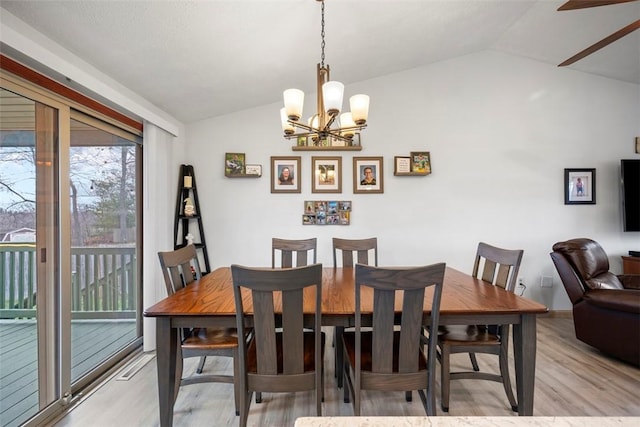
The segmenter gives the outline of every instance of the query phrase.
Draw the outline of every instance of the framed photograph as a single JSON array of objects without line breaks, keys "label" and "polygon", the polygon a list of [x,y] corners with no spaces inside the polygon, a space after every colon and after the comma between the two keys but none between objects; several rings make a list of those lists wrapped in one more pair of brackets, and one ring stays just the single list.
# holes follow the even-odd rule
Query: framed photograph
[{"label": "framed photograph", "polygon": [[261,176],[262,174],[262,166],[260,165],[246,165],[246,174],[249,175],[254,175]]},{"label": "framed photograph", "polygon": [[395,156],[394,161],[394,175],[401,174],[407,174],[411,172],[411,157]]},{"label": "framed photograph", "polygon": [[565,204],[596,204],[596,172],[593,168],[590,169],[564,169],[564,184]]},{"label": "framed photograph", "polygon": [[354,193],[383,193],[383,157],[353,157],[353,189]]},{"label": "framed photograph", "polygon": [[318,157],[314,156],[312,159],[312,193],[342,193],[342,157]]},{"label": "framed photograph", "polygon": [[431,174],[430,153],[428,152],[411,152],[411,172],[418,173],[427,174]]},{"label": "framed photograph", "polygon": [[245,174],[245,153],[225,153],[225,176],[240,175]]},{"label": "framed photograph", "polygon": [[301,191],[300,175],[301,169],[301,156],[295,156],[293,157],[271,157],[271,193],[300,193]]}]

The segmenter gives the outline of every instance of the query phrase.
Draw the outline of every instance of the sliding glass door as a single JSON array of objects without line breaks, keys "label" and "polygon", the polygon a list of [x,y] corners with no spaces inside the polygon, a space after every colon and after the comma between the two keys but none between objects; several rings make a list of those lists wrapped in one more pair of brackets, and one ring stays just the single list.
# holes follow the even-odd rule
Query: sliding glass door
[{"label": "sliding glass door", "polygon": [[114,126],[72,109],[58,99],[52,99],[4,79],[0,88],[0,418],[2,426],[36,425],[71,402],[77,393],[141,343],[139,182],[141,159],[140,138]]},{"label": "sliding glass door", "polygon": [[97,366],[137,338],[136,310],[138,303],[137,233],[136,196],[137,144],[97,121],[74,113],[71,123],[70,169],[71,255],[72,276],[71,287],[71,334],[72,338],[71,355],[71,382],[75,383]]},{"label": "sliding glass door", "polygon": [[58,379],[60,375],[60,331],[52,327],[59,319],[61,302],[59,262],[60,258],[59,166],[58,132],[59,110],[0,88],[1,115],[0,126],[0,183],[2,187],[0,207],[0,276],[2,284],[0,291],[0,415],[3,425],[17,425],[62,397]]}]

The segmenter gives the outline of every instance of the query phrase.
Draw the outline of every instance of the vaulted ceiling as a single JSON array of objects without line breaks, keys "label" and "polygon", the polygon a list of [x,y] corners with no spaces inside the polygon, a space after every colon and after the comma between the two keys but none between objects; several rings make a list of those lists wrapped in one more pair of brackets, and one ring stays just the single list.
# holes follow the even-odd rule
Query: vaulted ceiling
[{"label": "vaulted ceiling", "polygon": [[[295,87],[315,93],[315,68],[320,59],[320,3],[314,0],[241,0],[179,1],[16,1],[2,0],[0,7],[109,76],[185,123],[280,101],[283,88]],[[332,78],[348,84],[488,49],[541,61],[555,66],[587,47],[640,18],[640,1],[569,11],[556,11],[565,1],[542,0],[326,0],[326,63],[331,64]],[[567,68],[640,85],[640,31],[635,31]]]}]

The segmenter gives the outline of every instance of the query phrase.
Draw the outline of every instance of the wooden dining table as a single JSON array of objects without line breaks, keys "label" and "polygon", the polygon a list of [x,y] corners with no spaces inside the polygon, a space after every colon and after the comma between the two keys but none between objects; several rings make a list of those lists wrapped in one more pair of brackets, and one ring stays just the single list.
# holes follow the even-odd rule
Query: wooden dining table
[{"label": "wooden dining table", "polygon": [[[518,409],[519,415],[533,415],[536,354],[536,316],[549,312],[547,307],[534,301],[521,297],[447,266],[445,274],[440,311],[440,325],[489,324],[513,324],[513,339]],[[173,419],[173,406],[182,373],[182,365],[178,340],[180,328],[223,326],[236,327],[232,277],[230,267],[220,267],[184,288],[146,309],[143,316],[156,318],[156,344],[160,421],[161,426],[171,426]],[[324,267],[323,271],[322,288],[322,324],[326,326],[353,326],[355,309],[354,268]],[[424,324],[429,325],[432,291],[425,293]],[[243,303],[246,314],[252,313],[251,300],[248,296]],[[372,312],[363,295],[362,313]],[[312,313],[313,299],[309,298],[309,313]]]}]

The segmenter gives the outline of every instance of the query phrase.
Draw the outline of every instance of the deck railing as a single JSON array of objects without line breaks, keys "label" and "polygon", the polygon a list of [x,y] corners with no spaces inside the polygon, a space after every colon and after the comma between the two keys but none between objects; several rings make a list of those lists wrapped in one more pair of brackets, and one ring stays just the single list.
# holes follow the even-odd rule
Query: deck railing
[{"label": "deck railing", "polygon": [[[137,290],[136,248],[132,246],[128,247],[119,247],[75,247],[71,249],[72,278],[71,285],[72,318],[135,318]],[[21,243],[1,242],[0,248],[0,318],[35,317],[37,288],[36,277],[36,249],[34,243]]]}]

